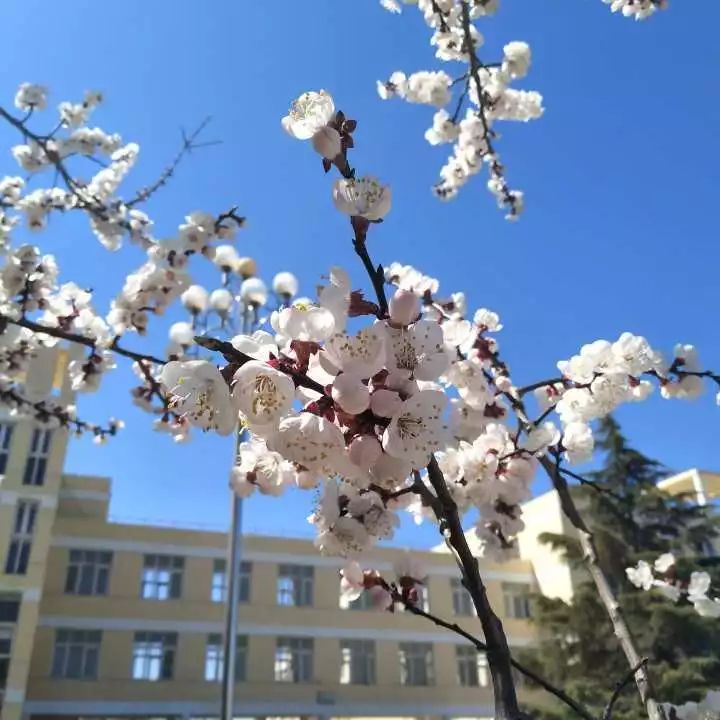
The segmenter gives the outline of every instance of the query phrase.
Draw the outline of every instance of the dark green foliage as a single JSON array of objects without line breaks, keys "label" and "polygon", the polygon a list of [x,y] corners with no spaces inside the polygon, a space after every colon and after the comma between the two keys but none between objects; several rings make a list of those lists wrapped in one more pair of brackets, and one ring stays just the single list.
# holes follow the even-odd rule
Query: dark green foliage
[{"label": "dark green foliage", "polygon": [[[671,496],[657,488],[657,482],[671,473],[659,463],[630,447],[613,417],[602,420],[596,434],[596,443],[605,454],[602,468],[586,476],[598,489],[579,485],[571,490],[596,539],[599,561],[617,593],[642,655],[649,658],[649,669],[660,700],[676,704],[703,698],[707,690],[720,687],[720,621],[700,617],[687,602],[673,603],[658,592],[637,590],[627,581],[625,569],[643,559],[652,563],[660,554],[670,551],[683,558],[677,571],[681,578],[700,566],[718,578],[718,560],[701,555],[717,531],[717,519],[711,510],[697,507],[687,498]],[[539,648],[525,651],[522,660],[601,714],[617,683],[629,670],[590,577],[583,569],[579,545],[574,538],[544,533],[539,539],[562,551],[583,579],[570,606],[558,599],[535,597],[533,619],[542,635]],[[632,682],[619,699],[612,717],[616,720],[637,720],[646,717]],[[534,715],[545,720],[574,717],[571,710],[554,706],[550,711],[538,708]]]}]

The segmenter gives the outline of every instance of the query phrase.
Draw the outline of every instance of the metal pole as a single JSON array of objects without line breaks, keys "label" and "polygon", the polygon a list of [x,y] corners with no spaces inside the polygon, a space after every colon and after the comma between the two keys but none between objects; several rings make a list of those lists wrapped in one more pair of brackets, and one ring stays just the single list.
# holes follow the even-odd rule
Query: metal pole
[{"label": "metal pole", "polygon": [[[237,626],[238,620],[241,558],[242,522],[242,499],[231,490],[231,526],[229,531],[226,570],[228,580],[225,613],[225,627],[223,643],[223,665],[221,711],[220,716],[221,720],[233,720],[234,714],[235,667],[237,640]],[[237,434],[235,453],[239,453],[239,447],[245,438],[245,430],[239,430]]]},{"label": "metal pole", "polygon": [[[229,532],[226,565],[226,570],[228,581],[227,586],[223,643],[222,688],[220,720],[234,720],[235,668],[237,641],[237,626],[238,622],[241,560],[242,526],[242,499],[231,490],[231,523]],[[247,431],[241,427],[237,430],[233,465],[237,460],[241,444],[247,438]],[[249,334],[251,319],[249,308],[245,308],[243,315],[243,333]]]}]

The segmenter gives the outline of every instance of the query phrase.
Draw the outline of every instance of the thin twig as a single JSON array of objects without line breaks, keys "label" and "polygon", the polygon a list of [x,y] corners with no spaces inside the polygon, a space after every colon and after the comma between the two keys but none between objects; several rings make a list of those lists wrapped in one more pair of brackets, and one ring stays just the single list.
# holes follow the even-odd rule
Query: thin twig
[{"label": "thin twig", "polygon": [[615,704],[623,690],[634,678],[636,673],[648,662],[648,658],[646,657],[640,660],[626,675],[621,681],[619,681],[609,701],[602,714],[601,720],[611,720],[612,711]]}]

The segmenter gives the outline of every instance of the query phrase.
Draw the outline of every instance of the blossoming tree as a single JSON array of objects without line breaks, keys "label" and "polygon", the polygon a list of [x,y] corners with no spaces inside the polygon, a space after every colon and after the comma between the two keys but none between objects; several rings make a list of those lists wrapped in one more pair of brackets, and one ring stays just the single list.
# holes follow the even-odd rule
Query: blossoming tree
[{"label": "blossoming tree", "polygon": [[[153,185],[125,198],[119,191],[137,156],[138,146],[86,124],[102,96],[89,92],[81,103],[62,102],[52,130],[35,130],[48,99],[45,87],[24,83],[17,92],[14,111],[0,107],[0,118],[18,131],[21,141],[11,152],[30,180],[11,175],[0,180],[0,240],[6,255],[0,274],[0,398],[12,411],[103,440],[117,431],[119,424],[92,425],[49,398],[31,397],[20,381],[29,361],[40,348],[62,340],[85,348],[85,357],[71,362],[67,370],[76,391],[96,390],[118,354],[132,359],[139,383],[131,390],[136,403],[155,416],[155,427],[185,441],[193,428],[225,434],[246,433],[230,477],[233,489],[244,497],[256,492],[279,496],[288,485],[321,489],[321,499],[312,517],[319,552],[346,558],[341,587],[349,599],[368,592],[379,610],[398,606],[461,635],[488,655],[498,718],[522,718],[511,671],[515,666],[587,720],[594,712],[512,659],[501,621],[489,603],[479,564],[469,545],[462,519],[471,508],[478,512],[475,528],[482,555],[498,560],[512,555],[522,523],[522,507],[537,471],[547,473],[580,540],[587,565],[629,664],[625,684],[634,678],[642,701],[653,720],[665,713],[610,585],[598,563],[592,534],[567,488],[577,475],[570,467],[593,457],[593,422],[624,403],[642,401],[657,388],[665,398],[696,398],[708,382],[720,387],[720,376],[702,368],[694,346],[677,345],[669,361],[643,337],[624,333],[613,341],[595,340],[558,365],[559,373],[525,386],[516,385],[496,337],[503,328],[498,314],[488,309],[468,310],[463,293],[440,294],[438,281],[401,263],[379,264],[369,256],[368,235],[383,232],[382,222],[391,209],[391,189],[373,176],[359,174],[349,160],[356,122],[337,109],[328,92],[304,92],[281,123],[288,135],[311,144],[326,173],[337,172],[331,191],[336,209],[349,218],[355,252],[368,274],[367,291],[352,289],[347,272],[334,266],[316,298],[287,302],[270,316],[267,328],[226,341],[207,335],[193,337],[193,325],[174,325],[166,358],[136,350],[132,336],[148,333],[150,320],[179,299],[194,316],[211,304],[221,316],[229,306],[228,291],[211,294],[192,282],[191,264],[210,260],[223,273],[252,277],[252,268],[227,244],[244,222],[234,208],[219,214],[191,213],[171,240],[157,240],[151,219],[139,207],[173,175],[175,163]],[[418,0],[439,60],[459,62],[465,69],[455,79],[444,71],[395,74],[377,86],[380,95],[439,107],[426,137],[431,144],[453,143],[453,153],[441,172],[435,195],[448,200],[485,164],[489,172],[488,187],[511,220],[522,211],[522,193],[509,187],[496,148],[496,122],[537,118],[543,110],[540,94],[510,87],[529,70],[531,50],[522,42],[508,43],[499,62],[483,63],[477,54],[483,40],[474,22],[496,10],[497,0]],[[393,536],[401,510],[433,521],[455,558],[478,615],[483,637],[425,611],[416,603],[424,574],[410,556],[391,578],[375,571],[369,558],[374,545]],[[83,213],[100,243],[115,252],[128,240],[145,250],[146,261],[127,278],[106,314],[94,309],[92,293],[61,279],[56,260],[35,245],[13,245],[13,228],[21,221],[38,233],[57,212]],[[604,0],[627,16],[645,18],[664,4],[658,0]],[[90,181],[81,181],[72,168],[83,157],[102,165]],[[639,567],[630,577],[644,588],[658,583],[649,567]],[[702,578],[695,578],[687,595],[694,604],[709,592]],[[262,288],[246,287],[244,302],[251,308],[262,303]],[[277,279],[277,292],[290,297],[296,289],[292,275]],[[214,354],[220,366],[192,355],[197,344]],[[179,158],[196,143],[196,135],[185,138]],[[609,688],[605,716],[610,717],[615,696]],[[51,187],[41,185],[49,170],[55,173]],[[665,573],[671,560],[664,558],[655,570]],[[400,11],[398,2],[384,0],[386,9]],[[716,603],[700,603],[707,613]]]}]

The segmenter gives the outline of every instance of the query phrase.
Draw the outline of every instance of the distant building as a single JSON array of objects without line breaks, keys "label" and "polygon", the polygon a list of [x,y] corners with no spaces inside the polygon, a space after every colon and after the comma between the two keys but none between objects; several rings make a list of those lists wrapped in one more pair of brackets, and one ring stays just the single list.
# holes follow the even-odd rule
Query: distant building
[{"label": "distant building", "polygon": [[[110,479],[61,474],[68,436],[35,427],[31,421],[0,419],[0,716],[3,720],[36,719],[107,720],[121,718],[217,718],[222,657],[223,605],[226,587],[225,533],[108,522]],[[341,608],[337,559],[320,556],[310,541],[248,535],[244,540],[237,673],[237,715],[246,718],[492,718],[492,693],[485,658],[455,635],[407,613],[381,613],[368,608],[364,599]],[[570,598],[573,580],[562,560],[537,544],[540,529],[565,529],[556,499],[549,493],[528,503],[529,526],[520,542],[522,557],[500,565],[480,561],[491,603],[501,615],[512,647],[533,643],[528,595],[536,590]],[[437,550],[418,553],[430,574],[424,600],[433,613],[480,633],[469,599],[450,554]],[[52,367],[67,360],[58,350],[37,361],[31,376],[53,382],[61,376]],[[387,547],[377,552],[382,568],[390,568],[403,551]],[[73,397],[66,386],[55,390],[67,402]]]}]

